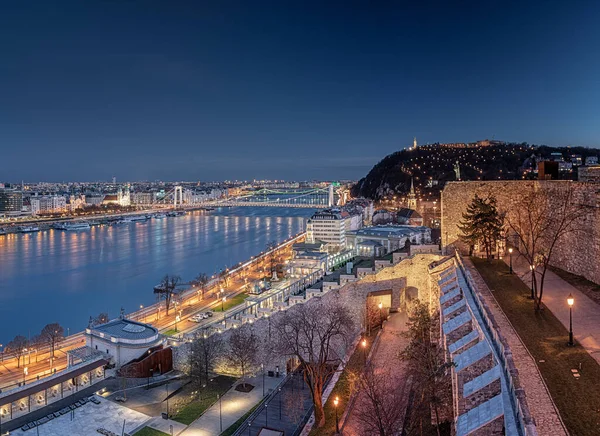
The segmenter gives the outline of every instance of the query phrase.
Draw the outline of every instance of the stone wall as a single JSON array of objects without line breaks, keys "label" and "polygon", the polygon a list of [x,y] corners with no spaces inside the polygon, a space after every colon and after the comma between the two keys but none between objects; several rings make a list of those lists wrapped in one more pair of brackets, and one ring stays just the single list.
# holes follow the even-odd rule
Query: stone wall
[{"label": "stone wall", "polygon": [[466,248],[459,240],[460,231],[458,225],[462,219],[462,215],[476,194],[483,197],[491,195],[495,196],[498,202],[499,209],[510,214],[514,208],[519,194],[533,188],[546,190],[550,193],[549,197],[552,201],[551,192],[572,186],[574,190],[573,201],[593,207],[588,215],[580,223],[581,231],[573,234],[559,243],[554,252],[551,264],[600,284],[600,269],[597,265],[597,261],[600,257],[600,184],[565,181],[489,181],[477,182],[452,182],[447,184],[442,192],[441,201],[441,228],[442,244],[445,246],[454,244],[464,252]]}]

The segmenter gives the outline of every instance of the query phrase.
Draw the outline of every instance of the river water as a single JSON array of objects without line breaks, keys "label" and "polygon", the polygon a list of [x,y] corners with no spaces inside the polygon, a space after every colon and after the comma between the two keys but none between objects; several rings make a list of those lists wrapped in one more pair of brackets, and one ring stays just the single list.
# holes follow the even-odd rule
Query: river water
[{"label": "river water", "polygon": [[263,250],[269,241],[281,241],[304,230],[306,220],[315,210],[259,207],[224,208],[209,212],[196,211],[182,216],[111,226],[94,227],[89,230],[74,232],[51,230],[30,234],[16,234],[0,236],[0,343],[5,344],[16,335],[33,336],[46,324],[56,322],[72,332],[83,331],[90,317],[106,311],[111,318],[118,316],[121,307],[130,312],[155,302],[153,287],[167,273],[180,275],[184,281],[189,281],[202,271],[210,275],[220,269],[238,263]]}]

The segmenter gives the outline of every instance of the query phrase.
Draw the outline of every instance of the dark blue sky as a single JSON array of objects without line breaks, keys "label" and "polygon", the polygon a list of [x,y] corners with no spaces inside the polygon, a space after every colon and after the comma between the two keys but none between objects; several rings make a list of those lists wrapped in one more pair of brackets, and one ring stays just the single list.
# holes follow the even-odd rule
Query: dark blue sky
[{"label": "dark blue sky", "polygon": [[414,135],[420,143],[476,140],[490,138],[556,145],[600,145],[600,2],[588,1],[408,1],[344,2],[272,1],[136,1],[118,0],[58,2],[21,0],[1,3],[0,17],[0,180],[109,180],[114,174],[118,179],[215,180],[230,178],[273,178],[302,179],[361,178],[381,157],[411,144]]}]

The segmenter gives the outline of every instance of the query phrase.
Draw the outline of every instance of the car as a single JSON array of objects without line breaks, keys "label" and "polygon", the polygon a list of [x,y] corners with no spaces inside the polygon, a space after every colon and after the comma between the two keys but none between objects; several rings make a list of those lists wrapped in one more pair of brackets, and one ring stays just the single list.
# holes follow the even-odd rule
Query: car
[{"label": "car", "polygon": [[190,319],[190,321],[195,322],[200,322],[203,318],[201,314],[199,314],[192,316]]},{"label": "car", "polygon": [[213,316],[213,312],[211,311],[209,311],[205,313],[206,318],[212,317]]}]

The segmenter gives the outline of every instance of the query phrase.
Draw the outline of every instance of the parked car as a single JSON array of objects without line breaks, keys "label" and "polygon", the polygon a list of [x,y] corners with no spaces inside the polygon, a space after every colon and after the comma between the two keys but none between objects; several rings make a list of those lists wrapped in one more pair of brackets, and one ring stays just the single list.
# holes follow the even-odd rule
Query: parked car
[{"label": "parked car", "polygon": [[209,311],[205,313],[207,319],[208,318],[213,316],[213,312],[211,311]]},{"label": "parked car", "polygon": [[200,322],[203,318],[204,317],[200,314],[199,314],[192,316],[190,319],[190,321],[195,322]]}]

